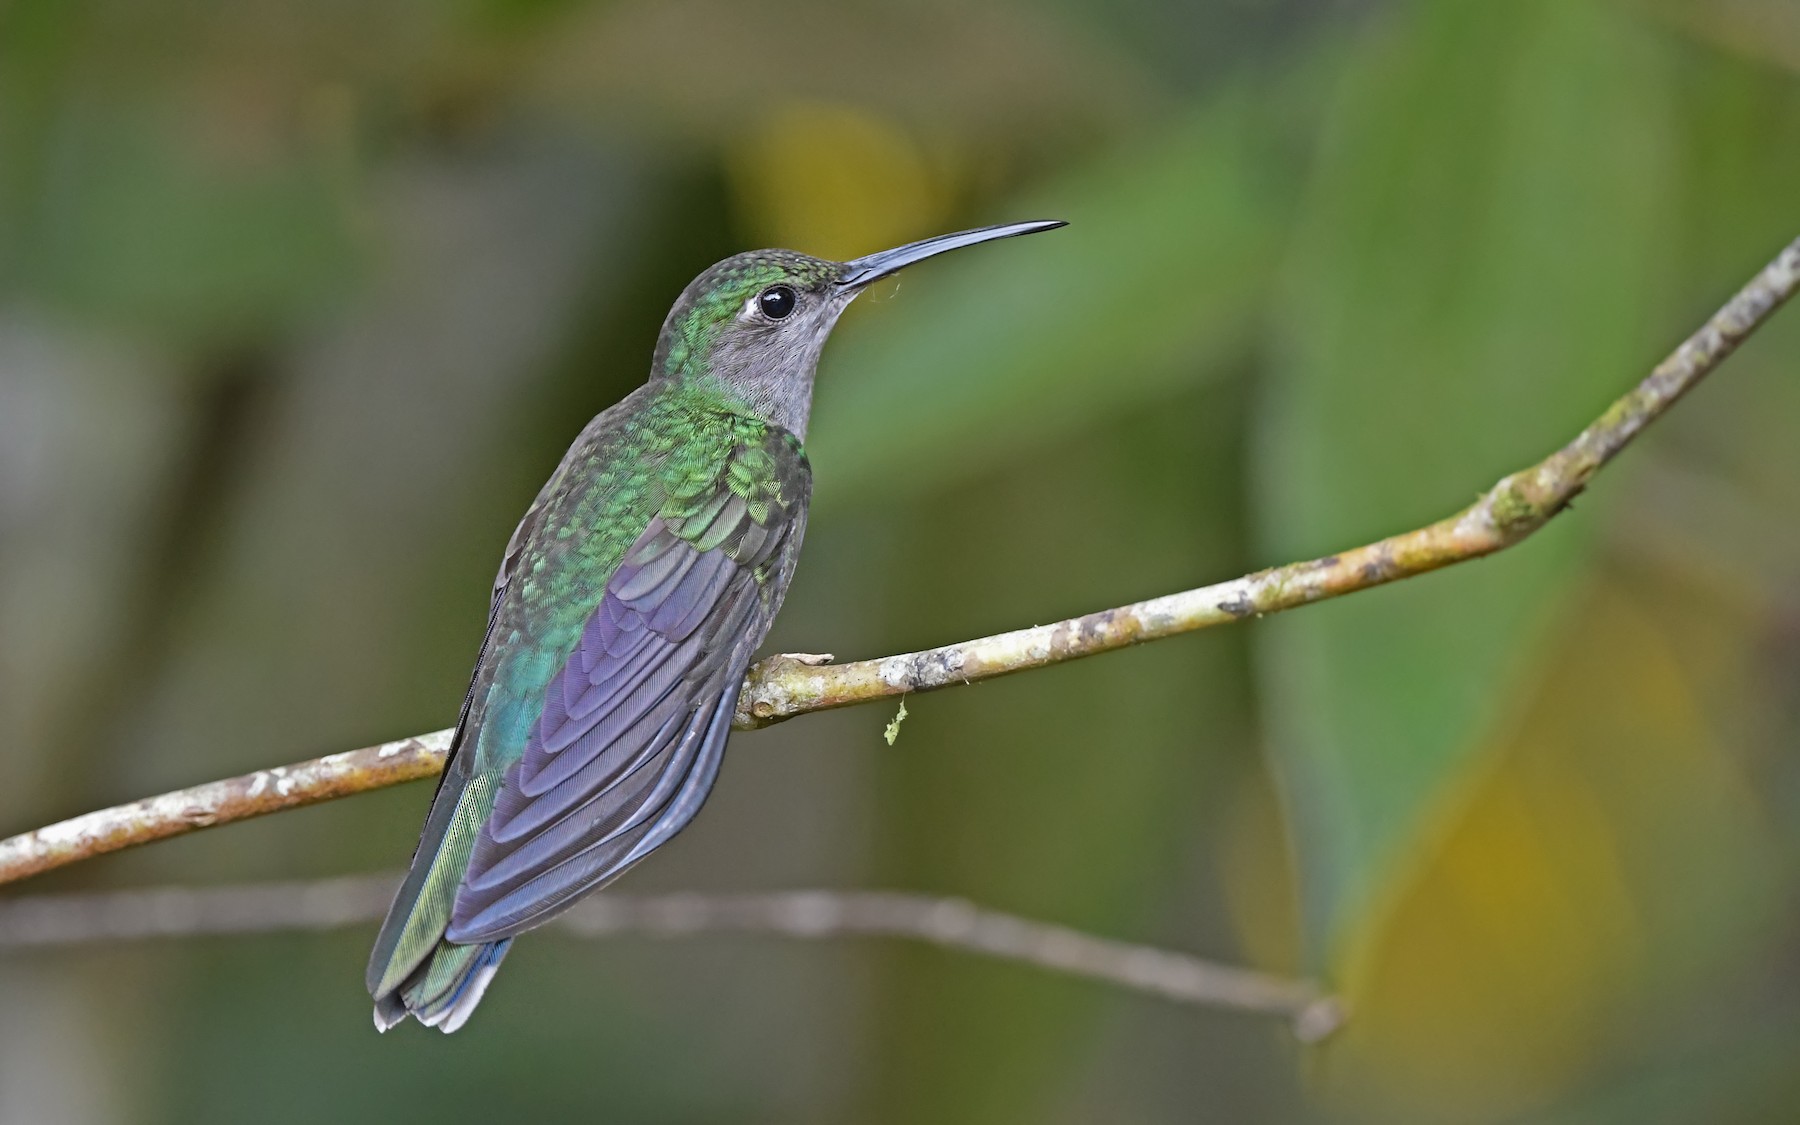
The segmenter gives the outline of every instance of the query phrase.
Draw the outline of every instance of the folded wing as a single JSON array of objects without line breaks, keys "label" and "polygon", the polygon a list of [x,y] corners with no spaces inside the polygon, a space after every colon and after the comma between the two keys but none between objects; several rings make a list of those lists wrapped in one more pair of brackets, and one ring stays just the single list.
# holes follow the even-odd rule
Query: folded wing
[{"label": "folded wing", "polygon": [[545,921],[576,897],[618,876],[687,825],[705,799],[717,775],[743,674],[777,607],[803,528],[809,480],[798,446],[775,444],[748,450],[705,488],[670,501],[627,551],[567,660],[551,681],[521,757],[503,773],[492,814],[476,839],[453,909],[446,938],[458,944],[506,938]]}]

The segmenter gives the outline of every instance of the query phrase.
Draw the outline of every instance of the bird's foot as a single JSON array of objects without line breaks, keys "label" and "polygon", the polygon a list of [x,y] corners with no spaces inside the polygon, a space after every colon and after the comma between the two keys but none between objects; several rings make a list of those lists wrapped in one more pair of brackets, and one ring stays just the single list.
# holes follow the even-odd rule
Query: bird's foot
[{"label": "bird's foot", "polygon": [[786,653],[779,655],[778,659],[783,659],[811,667],[816,667],[830,664],[834,660],[834,655],[829,653],[822,654],[800,653]]}]

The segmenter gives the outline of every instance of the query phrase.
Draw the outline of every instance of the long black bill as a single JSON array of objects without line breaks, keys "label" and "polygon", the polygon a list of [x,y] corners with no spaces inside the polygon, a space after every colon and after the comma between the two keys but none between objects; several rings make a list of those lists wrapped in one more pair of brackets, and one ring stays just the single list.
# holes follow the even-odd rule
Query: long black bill
[{"label": "long black bill", "polygon": [[892,274],[909,265],[948,251],[984,242],[1055,229],[1067,225],[1063,220],[1047,220],[997,225],[937,236],[873,254],[845,263],[846,270],[839,284],[849,287],[860,287]]}]

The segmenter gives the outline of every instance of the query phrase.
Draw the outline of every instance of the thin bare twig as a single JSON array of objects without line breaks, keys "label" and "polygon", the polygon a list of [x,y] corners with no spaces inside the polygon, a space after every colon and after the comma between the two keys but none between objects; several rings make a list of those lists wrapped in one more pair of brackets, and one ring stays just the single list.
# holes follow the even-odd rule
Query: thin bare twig
[{"label": "thin bare twig", "polygon": [[0,841],[0,885],[88,858],[218,825],[330,800],[441,773],[453,731],[445,730],[199,785],[80,816]]},{"label": "thin bare twig", "polygon": [[[1183,1003],[1285,1017],[1303,1041],[1316,1041],[1338,1028],[1342,1017],[1338,1003],[1309,984],[1206,961],[1182,953],[1103,938],[1063,927],[981,908],[963,900],[884,891],[810,890],[762,893],[630,895],[604,891],[577,904],[556,925],[562,932],[586,938],[632,935],[664,938],[728,932],[769,934],[804,939],[875,936],[918,940],[1117,985]],[[396,874],[202,888],[172,887],[116,892],[27,896],[0,901],[0,951],[162,938],[330,930],[373,922],[383,915],[399,879]]]},{"label": "thin bare twig", "polygon": [[[1690,338],[1570,443],[1537,464],[1502,479],[1464,510],[1433,524],[1337,554],[1050,624],[898,656],[833,665],[777,654],[757,664],[747,678],[738,704],[737,727],[752,729],[816,711],[983,680],[1305,605],[1485,556],[1521,542],[1564,508],[1630,441],[1717,366],[1800,287],[1800,246],[1797,239]],[[206,827],[431,775],[440,771],[450,732],[440,731],[189,789],[89,814],[0,842],[0,884],[93,856]]]}]

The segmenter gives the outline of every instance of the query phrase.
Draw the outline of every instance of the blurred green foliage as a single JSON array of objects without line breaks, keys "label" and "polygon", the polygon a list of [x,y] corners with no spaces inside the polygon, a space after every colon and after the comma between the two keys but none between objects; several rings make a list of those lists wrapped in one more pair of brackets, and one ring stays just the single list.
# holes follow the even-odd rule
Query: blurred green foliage
[{"label": "blurred green foliage", "polygon": [[[0,9],[0,832],[198,779],[446,724],[462,691],[495,558],[515,517],[583,420],[640,381],[667,303],[700,267],[751,244],[846,256],[985,220],[1066,217],[1067,231],[927,265],[859,303],[827,352],[810,446],[820,506],[775,648],[869,656],[1056,618],[1362,542],[1437,517],[1568,438],[1800,228],[1800,23],[1789,0],[1253,0],[876,5],[699,1],[318,4],[14,0]],[[1330,982],[1351,1004],[1348,1030],[1307,1055],[1274,1026],[930,949],[713,938],[668,944],[533,937],[463,1034],[373,1036],[359,979],[367,933],[198,942],[0,959],[0,1122],[297,1120],[1014,1121],[1750,1122],[1778,1118],[1797,1095],[1800,814],[1799,313],[1789,311],[1532,542],[1488,561],[1273,619],[915,701],[893,748],[876,709],[821,715],[741,739],[709,810],[633,887],[904,886]],[[44,888],[307,875],[396,865],[413,842],[425,793],[408,789],[201,835],[42,880]]]},{"label": "blurred green foliage", "polygon": [[[1643,235],[1675,226],[1668,45],[1609,6],[1550,2],[1418,6],[1410,22],[1381,30],[1346,74],[1324,137],[1294,260],[1261,456],[1258,514],[1274,557],[1305,557],[1382,532],[1420,525],[1468,501],[1471,482],[1489,482],[1564,443],[1621,391],[1621,375],[1653,359],[1657,326],[1673,322],[1668,292],[1680,266]],[[1270,670],[1306,696],[1309,706],[1270,708],[1273,744],[1294,805],[1313,939],[1326,944],[1354,925],[1444,782],[1516,706],[1516,685],[1538,664],[1545,631],[1568,612],[1568,585],[1582,573],[1597,520],[1559,521],[1527,551],[1271,622],[1265,636]],[[1455,475],[1420,470],[1456,464]]]}]

